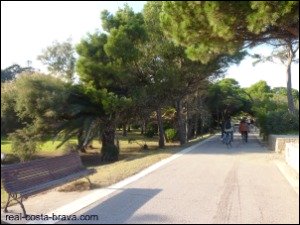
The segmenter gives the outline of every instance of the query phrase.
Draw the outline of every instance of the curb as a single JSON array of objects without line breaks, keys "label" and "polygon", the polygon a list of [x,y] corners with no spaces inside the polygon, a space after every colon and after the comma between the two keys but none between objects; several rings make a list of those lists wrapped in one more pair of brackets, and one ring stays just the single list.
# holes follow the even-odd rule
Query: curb
[{"label": "curb", "polygon": [[292,187],[293,189],[297,194],[299,197],[299,174],[298,174],[288,165],[287,165],[285,161],[279,160],[275,160],[274,162],[275,164],[282,174],[287,180]]},{"label": "curb", "polygon": [[[277,167],[281,173],[292,187],[293,189],[299,197],[299,174],[295,171],[283,160],[276,159],[278,160],[274,160],[274,162]],[[260,139],[258,135],[257,138],[257,139],[261,145],[265,150],[272,151],[262,142],[261,137]],[[279,154],[274,151],[274,154],[276,154],[279,156],[281,155]]]}]

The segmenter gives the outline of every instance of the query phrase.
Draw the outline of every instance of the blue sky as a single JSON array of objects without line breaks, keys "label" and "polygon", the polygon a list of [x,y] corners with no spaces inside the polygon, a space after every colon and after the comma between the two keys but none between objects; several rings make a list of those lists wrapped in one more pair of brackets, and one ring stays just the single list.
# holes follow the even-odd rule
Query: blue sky
[{"label": "blue sky", "polygon": [[[67,40],[68,38],[72,38],[74,44],[78,43],[88,32],[92,33],[97,30],[101,30],[100,12],[105,9],[113,13],[123,7],[124,3],[128,3],[135,11],[141,11],[146,1],[97,1],[92,2],[86,1],[72,2],[68,1],[50,2],[38,2],[34,1],[24,2],[1,1],[1,69],[5,68],[17,62],[20,66],[26,66],[27,60],[32,61],[32,66],[39,69],[44,70],[44,68],[40,62],[35,59],[41,53],[43,49],[50,45],[56,40],[60,42]],[[247,87],[255,83],[260,80],[266,80],[271,87],[282,86],[286,86],[285,70],[284,66],[271,63],[259,64],[254,67],[252,65],[252,60],[248,58],[242,61],[239,65],[235,65],[229,68],[226,77],[230,77],[236,79],[242,87]],[[299,65],[294,65],[292,69],[292,86],[299,90]],[[270,51],[269,48],[260,47],[251,51],[267,55]]]}]

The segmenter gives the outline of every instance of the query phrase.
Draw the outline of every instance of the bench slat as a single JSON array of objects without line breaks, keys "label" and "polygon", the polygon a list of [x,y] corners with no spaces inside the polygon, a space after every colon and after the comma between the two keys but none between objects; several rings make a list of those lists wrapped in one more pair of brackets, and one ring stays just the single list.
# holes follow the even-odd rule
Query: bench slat
[{"label": "bench slat", "polygon": [[65,183],[75,180],[79,178],[84,177],[94,172],[94,170],[83,170],[85,171],[81,171],[75,174],[72,174],[66,177],[56,180],[38,185],[21,191],[19,193],[22,197],[26,197],[34,194],[43,191],[50,189]]},{"label": "bench slat", "polygon": [[74,153],[72,153],[68,155],[58,156],[46,159],[38,159],[27,162],[17,163],[6,165],[2,168],[7,169],[11,169],[15,167],[18,168],[20,168],[28,166],[36,165],[40,163],[47,164],[49,162],[54,161],[64,161],[66,159],[70,160],[71,159],[76,159],[76,160],[81,162],[79,155]]},{"label": "bench slat", "polygon": [[23,193],[22,191],[26,190],[26,194],[30,190],[41,190],[45,187],[51,186],[57,182],[62,181],[68,177],[75,177],[81,174],[85,175],[84,174],[88,175],[92,170],[88,170],[83,167],[79,154],[72,154],[45,159],[34,160],[29,162],[13,164],[1,167],[1,179],[4,187],[8,193]]}]

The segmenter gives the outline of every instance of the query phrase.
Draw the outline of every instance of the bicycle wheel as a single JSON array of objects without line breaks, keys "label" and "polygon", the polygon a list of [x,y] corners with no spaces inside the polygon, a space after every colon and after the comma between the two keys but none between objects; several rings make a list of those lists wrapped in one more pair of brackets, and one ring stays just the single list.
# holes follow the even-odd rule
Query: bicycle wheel
[{"label": "bicycle wheel", "polygon": [[232,134],[228,133],[226,135],[226,142],[225,142],[228,148],[230,146],[231,148],[231,135]]},{"label": "bicycle wheel", "polygon": [[245,143],[247,143],[247,137],[245,133],[242,133],[242,141]]}]

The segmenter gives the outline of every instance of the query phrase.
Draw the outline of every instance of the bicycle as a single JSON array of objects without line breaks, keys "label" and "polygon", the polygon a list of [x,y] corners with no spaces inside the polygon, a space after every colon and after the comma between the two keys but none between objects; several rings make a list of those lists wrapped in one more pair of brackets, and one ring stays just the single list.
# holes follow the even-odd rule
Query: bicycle
[{"label": "bicycle", "polygon": [[230,146],[231,147],[232,138],[231,135],[232,135],[231,132],[225,132],[222,142],[228,147]]},{"label": "bicycle", "polygon": [[246,132],[242,132],[241,135],[242,135],[242,139],[243,143],[247,143],[247,133]]}]

